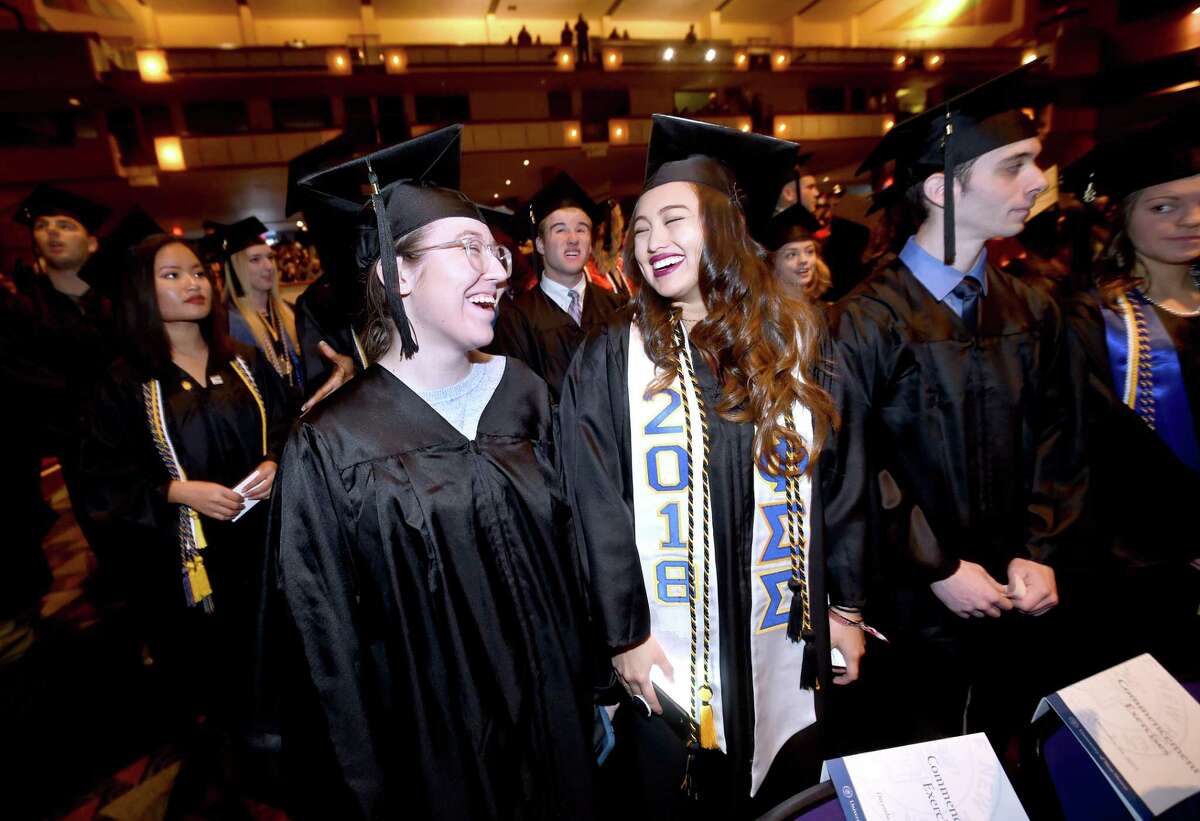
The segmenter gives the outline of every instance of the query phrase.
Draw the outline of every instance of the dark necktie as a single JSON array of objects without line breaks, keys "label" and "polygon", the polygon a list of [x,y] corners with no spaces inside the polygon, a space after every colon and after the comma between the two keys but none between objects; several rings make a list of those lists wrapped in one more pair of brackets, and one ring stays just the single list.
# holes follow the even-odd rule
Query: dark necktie
[{"label": "dark necktie", "polygon": [[961,317],[973,335],[977,330],[978,318],[978,306],[981,286],[978,280],[971,276],[967,276],[953,289],[953,293],[961,302],[962,306]]},{"label": "dark necktie", "polygon": [[581,300],[577,291],[572,288],[569,292],[569,298],[568,313],[578,326],[581,324],[582,310]]}]

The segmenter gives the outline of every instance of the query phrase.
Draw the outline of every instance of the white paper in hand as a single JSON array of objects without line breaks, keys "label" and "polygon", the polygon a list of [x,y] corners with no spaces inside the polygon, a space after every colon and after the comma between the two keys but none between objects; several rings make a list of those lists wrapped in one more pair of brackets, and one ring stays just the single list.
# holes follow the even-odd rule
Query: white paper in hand
[{"label": "white paper in hand", "polygon": [[1013,599],[1020,599],[1026,594],[1026,586],[1021,575],[1015,575],[1010,578],[1009,583],[1005,590],[1006,597]]},{"label": "white paper in hand", "polygon": [[261,500],[256,499],[249,499],[245,498],[245,493],[258,479],[259,475],[256,469],[231,490],[243,496],[243,506],[241,510],[231,521],[236,522]]}]

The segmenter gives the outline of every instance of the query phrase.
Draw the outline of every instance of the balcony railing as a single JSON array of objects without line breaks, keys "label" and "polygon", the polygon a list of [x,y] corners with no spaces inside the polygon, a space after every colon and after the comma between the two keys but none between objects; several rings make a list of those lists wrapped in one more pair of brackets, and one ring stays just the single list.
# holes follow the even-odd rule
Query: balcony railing
[{"label": "balcony railing", "polygon": [[341,133],[340,129],[298,132],[276,132],[256,134],[206,137],[180,137],[184,161],[188,169],[282,164],[287,162],[297,155],[330,139]]},{"label": "balcony railing", "polygon": [[[585,66],[576,65],[574,50],[552,44],[537,46],[493,45],[349,45],[216,48],[173,48],[165,51],[171,77],[198,77],[237,74],[332,74],[347,75],[409,72],[502,70],[521,72],[572,70],[615,71],[669,71],[708,69],[727,71],[791,71],[815,68],[898,70],[896,49],[751,45],[738,46],[725,41],[685,45],[675,42],[594,40],[591,62]],[[1021,50],[1012,48],[936,49],[937,63],[907,62],[908,70],[1003,70],[1020,64]],[[108,50],[110,68],[129,71],[137,65],[131,48]]]}]

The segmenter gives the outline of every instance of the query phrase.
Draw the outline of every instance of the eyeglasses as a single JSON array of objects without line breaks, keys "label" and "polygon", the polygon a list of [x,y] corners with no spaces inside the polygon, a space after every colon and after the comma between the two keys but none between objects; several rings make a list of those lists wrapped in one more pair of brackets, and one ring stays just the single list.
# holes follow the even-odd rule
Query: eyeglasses
[{"label": "eyeglasses", "polygon": [[410,250],[408,254],[415,256],[428,251],[461,248],[465,255],[469,264],[476,273],[483,274],[487,272],[491,257],[499,262],[504,269],[507,276],[511,276],[512,268],[512,255],[508,248],[502,245],[484,243],[480,239],[471,237],[464,237],[457,240]]}]

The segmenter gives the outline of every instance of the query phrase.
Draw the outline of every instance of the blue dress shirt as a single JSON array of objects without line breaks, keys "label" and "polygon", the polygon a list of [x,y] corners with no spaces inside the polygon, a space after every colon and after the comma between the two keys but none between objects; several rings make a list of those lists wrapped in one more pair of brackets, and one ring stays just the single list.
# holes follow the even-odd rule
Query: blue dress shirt
[{"label": "blue dress shirt", "polygon": [[986,296],[988,288],[986,273],[987,251],[983,249],[973,267],[964,274],[931,255],[919,246],[914,235],[908,239],[898,257],[936,300],[944,304],[961,317],[963,308],[962,300],[953,293],[953,289],[967,276],[973,277],[980,283],[982,296]]}]

